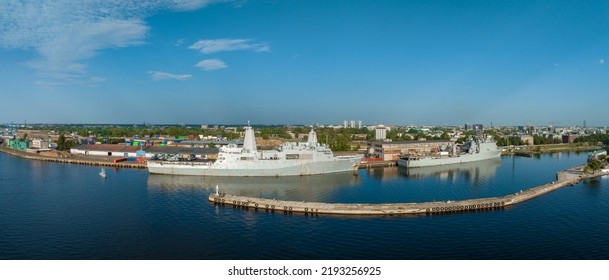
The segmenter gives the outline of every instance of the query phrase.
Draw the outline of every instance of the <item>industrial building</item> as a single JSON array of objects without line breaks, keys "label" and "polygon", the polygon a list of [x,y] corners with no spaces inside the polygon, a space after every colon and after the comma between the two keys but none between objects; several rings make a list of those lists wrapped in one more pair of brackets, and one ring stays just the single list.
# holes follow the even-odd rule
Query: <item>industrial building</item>
[{"label": "industrial building", "polygon": [[70,153],[73,154],[87,155],[100,156],[128,157],[135,157],[137,156],[136,152],[141,149],[139,146],[130,146],[115,144],[101,144],[97,145],[85,144],[84,145],[80,145],[70,149]]},{"label": "industrial building", "polygon": [[575,139],[576,139],[582,136],[581,135],[577,135],[570,134],[566,135],[562,135],[562,142],[565,143],[574,143]]},{"label": "industrial building", "polygon": [[387,161],[397,160],[400,155],[422,155],[438,153],[441,147],[451,145],[454,143],[448,140],[434,140],[432,141],[410,141],[388,142],[368,142],[366,154],[366,157],[373,158],[380,158]]},{"label": "industrial building", "polygon": [[8,147],[14,149],[22,151],[26,151],[29,147],[30,149],[30,141],[26,139],[24,140],[22,140],[17,138],[15,139],[9,139],[8,143]]},{"label": "industrial building", "polygon": [[523,135],[519,137],[521,141],[527,145],[534,145],[534,137],[532,136],[527,135]]}]

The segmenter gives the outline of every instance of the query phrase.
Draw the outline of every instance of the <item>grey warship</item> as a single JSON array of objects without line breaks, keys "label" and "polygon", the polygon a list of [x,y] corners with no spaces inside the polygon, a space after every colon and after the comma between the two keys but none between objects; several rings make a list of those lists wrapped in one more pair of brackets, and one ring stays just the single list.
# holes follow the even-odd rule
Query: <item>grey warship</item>
[{"label": "grey warship", "polygon": [[496,146],[496,142],[488,140],[484,140],[479,138],[473,138],[475,139],[470,139],[463,144],[455,144],[444,147],[444,149],[435,155],[419,156],[404,156],[399,158],[397,162],[398,166],[409,168],[413,168],[464,163],[491,159],[500,157],[502,150]]}]

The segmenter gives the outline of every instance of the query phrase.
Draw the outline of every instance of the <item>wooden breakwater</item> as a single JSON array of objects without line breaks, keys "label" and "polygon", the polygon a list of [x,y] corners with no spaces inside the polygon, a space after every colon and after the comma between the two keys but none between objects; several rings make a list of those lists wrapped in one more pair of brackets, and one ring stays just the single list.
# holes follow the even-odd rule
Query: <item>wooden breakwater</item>
[{"label": "wooden breakwater", "polygon": [[297,212],[311,214],[363,215],[391,215],[414,214],[433,214],[474,211],[503,208],[523,202],[564,187],[576,184],[584,178],[598,176],[603,174],[583,176],[581,170],[584,166],[580,166],[557,173],[557,180],[537,187],[500,197],[482,198],[453,201],[411,203],[395,203],[377,204],[355,203],[331,203],[296,201],[286,201],[271,199],[240,196],[229,194],[211,194],[208,198],[210,202],[222,205],[230,205],[237,207],[251,208],[268,211],[277,211],[290,213]]},{"label": "wooden breakwater", "polygon": [[59,157],[53,157],[45,156],[37,154],[14,150],[9,148],[4,147],[0,147],[0,152],[2,152],[25,159],[52,162],[73,164],[77,164],[95,166],[100,166],[120,168],[127,168],[146,169],[147,167],[145,163],[129,162],[122,161],[120,162],[115,162],[109,159],[95,159],[90,156],[87,158],[73,158],[69,157],[65,158]]}]

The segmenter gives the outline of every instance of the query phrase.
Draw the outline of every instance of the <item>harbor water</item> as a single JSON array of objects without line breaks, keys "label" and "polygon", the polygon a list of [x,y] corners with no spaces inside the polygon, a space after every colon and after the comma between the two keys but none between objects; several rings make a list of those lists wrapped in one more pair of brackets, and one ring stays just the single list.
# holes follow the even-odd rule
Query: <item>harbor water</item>
[{"label": "harbor water", "polygon": [[609,176],[591,179],[509,208],[485,211],[438,215],[369,217],[290,214],[217,205],[208,202],[207,197],[218,186],[221,192],[247,196],[286,200],[355,203],[382,203],[444,201],[507,195],[555,180],[556,172],[585,163],[587,154],[566,153],[546,154],[532,158],[510,157],[468,164],[407,170],[395,167],[361,170],[357,174],[347,173],[316,176],[257,178],[212,178],[160,175],[150,175],[144,170],[106,168],[106,179],[99,176],[100,169],[95,167],[26,160],[0,153],[0,259],[398,259],[609,259]]}]

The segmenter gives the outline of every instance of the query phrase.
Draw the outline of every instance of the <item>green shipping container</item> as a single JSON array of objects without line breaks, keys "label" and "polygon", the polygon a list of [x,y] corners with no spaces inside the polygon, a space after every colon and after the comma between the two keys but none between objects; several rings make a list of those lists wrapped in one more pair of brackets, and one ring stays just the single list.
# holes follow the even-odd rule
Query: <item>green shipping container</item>
[{"label": "green shipping container", "polygon": [[132,146],[139,146],[140,144],[140,142],[138,141],[134,141],[132,144]]}]

